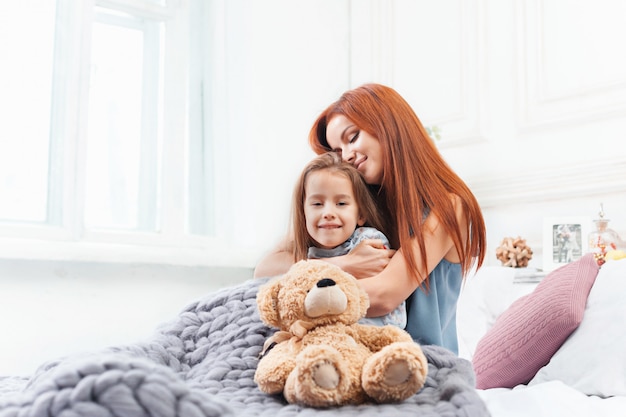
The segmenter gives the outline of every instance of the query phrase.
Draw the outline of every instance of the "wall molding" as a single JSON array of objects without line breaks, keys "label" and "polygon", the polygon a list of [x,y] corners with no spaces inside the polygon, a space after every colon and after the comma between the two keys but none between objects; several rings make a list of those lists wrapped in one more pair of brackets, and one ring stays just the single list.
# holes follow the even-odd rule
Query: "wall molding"
[{"label": "wall molding", "polygon": [[481,93],[485,88],[485,81],[480,75],[485,73],[484,68],[486,59],[484,46],[485,40],[484,16],[485,12],[483,1],[479,0],[459,2],[459,26],[461,30],[458,42],[459,61],[461,65],[459,71],[460,83],[459,98],[460,108],[452,109],[449,113],[437,115],[429,122],[439,126],[442,130],[442,139],[438,146],[445,148],[450,148],[466,146],[487,141],[481,129],[481,120],[486,111],[485,100]]},{"label": "wall molding", "polygon": [[349,46],[351,61],[350,74],[351,86],[355,87],[366,82],[377,82],[388,85],[393,85],[393,67],[395,60],[395,51],[393,39],[394,17],[394,2],[381,2],[377,0],[361,1],[352,0],[349,4],[350,28],[350,42]]},{"label": "wall molding", "polygon": [[[568,66],[570,74],[562,74],[549,58],[559,52],[549,48],[556,48],[555,42],[548,41],[557,35],[545,28],[558,26],[550,24],[552,16],[546,8],[555,4],[540,0],[530,0],[517,3],[517,68],[519,104],[518,111],[519,128],[523,131],[552,126],[562,126],[626,115],[626,77],[622,76],[613,79],[593,80],[587,79],[584,73],[575,73],[578,66],[574,61]],[[578,83],[557,87],[561,77],[567,75],[578,77]],[[622,25],[614,20],[605,22],[606,25]],[[616,43],[616,54],[620,44]],[[578,32],[571,35],[572,40]],[[603,34],[593,34],[599,37]]]},{"label": "wall molding", "polygon": [[607,159],[586,163],[581,163],[566,167],[559,167],[534,170],[521,175],[515,174],[470,178],[466,181],[483,209],[509,205],[524,204],[531,202],[547,202],[557,200],[591,197],[595,195],[615,193],[622,194],[626,199],[626,157]]},{"label": "wall molding", "polygon": [[[350,4],[350,50],[351,58],[350,79],[353,86],[366,82],[378,82],[398,88],[403,96],[411,103],[435,102],[441,96],[435,84],[423,75],[416,77],[424,67],[424,56],[417,55],[415,51],[428,51],[432,43],[433,29],[415,23],[414,19],[407,20],[407,16],[426,16],[434,14],[445,19],[446,24],[450,26],[450,49],[432,51],[428,59],[434,59],[437,64],[449,68],[456,68],[453,91],[454,99],[439,104],[435,113],[426,115],[414,107],[425,124],[439,126],[443,132],[440,146],[445,147],[465,146],[486,140],[480,126],[486,110],[486,104],[482,93],[485,89],[486,81],[484,77],[485,55],[485,11],[484,0],[472,0],[457,2],[453,11],[438,5],[433,11],[433,6],[410,2],[382,2],[378,0],[360,1],[351,0]],[[423,18],[431,24],[434,18]],[[446,33],[441,27],[436,29]],[[434,106],[426,106],[429,111]]]}]

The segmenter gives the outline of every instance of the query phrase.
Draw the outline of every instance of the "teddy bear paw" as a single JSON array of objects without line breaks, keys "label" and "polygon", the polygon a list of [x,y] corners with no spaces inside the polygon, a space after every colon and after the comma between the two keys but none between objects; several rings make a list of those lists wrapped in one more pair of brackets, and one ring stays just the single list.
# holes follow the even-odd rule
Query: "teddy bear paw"
[{"label": "teddy bear paw", "polygon": [[317,346],[305,348],[298,356],[298,364],[288,379],[285,394],[287,401],[293,403],[298,403],[316,407],[327,407],[342,404],[346,398],[346,394],[350,388],[350,378],[346,377],[349,371],[345,365],[341,355],[334,348]]},{"label": "teddy bear paw", "polygon": [[411,372],[405,361],[397,361],[389,364],[386,371],[384,375],[384,383],[389,386],[394,386],[405,383],[410,380]]},{"label": "teddy bear paw", "polygon": [[424,385],[428,369],[428,363],[419,346],[412,342],[403,342],[389,345],[369,358],[363,369],[362,380],[363,388],[370,398],[380,403],[402,401],[417,393]]},{"label": "teddy bear paw", "polygon": [[334,389],[338,386],[340,377],[338,372],[334,365],[328,362],[324,361],[315,365],[313,369],[312,376],[313,381],[320,387],[326,389]]}]

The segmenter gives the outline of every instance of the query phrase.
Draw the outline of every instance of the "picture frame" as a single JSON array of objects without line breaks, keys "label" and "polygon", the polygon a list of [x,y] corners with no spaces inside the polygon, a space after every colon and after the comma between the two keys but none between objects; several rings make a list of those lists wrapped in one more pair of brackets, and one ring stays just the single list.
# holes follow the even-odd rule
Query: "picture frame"
[{"label": "picture frame", "polygon": [[588,252],[588,240],[591,224],[591,218],[586,216],[571,216],[567,217],[552,217],[544,218],[543,231],[543,271],[549,272],[554,270],[571,262],[579,259]]}]

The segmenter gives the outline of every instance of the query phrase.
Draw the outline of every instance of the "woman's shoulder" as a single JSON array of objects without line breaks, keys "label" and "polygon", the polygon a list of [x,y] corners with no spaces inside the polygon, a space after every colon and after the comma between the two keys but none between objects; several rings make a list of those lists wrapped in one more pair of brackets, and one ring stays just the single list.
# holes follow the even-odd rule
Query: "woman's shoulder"
[{"label": "woman's shoulder", "polygon": [[[454,211],[458,213],[460,209],[461,213],[462,212],[465,205],[462,197],[456,193],[450,192],[446,194],[448,198]],[[431,213],[431,209],[429,206],[425,206],[423,210],[425,216],[426,216]]]},{"label": "woman's shoulder", "polygon": [[448,197],[450,199],[453,211],[459,223],[466,221],[468,215],[467,211],[468,209],[466,203],[460,195],[453,193],[449,193]]}]

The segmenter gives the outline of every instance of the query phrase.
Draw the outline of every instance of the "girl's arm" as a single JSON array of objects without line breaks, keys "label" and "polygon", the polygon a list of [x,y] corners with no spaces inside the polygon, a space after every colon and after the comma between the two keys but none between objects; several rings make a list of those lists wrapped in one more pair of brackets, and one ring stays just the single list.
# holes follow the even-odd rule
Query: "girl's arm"
[{"label": "girl's arm", "polygon": [[[387,314],[394,310],[400,303],[406,300],[423,281],[417,282],[409,273],[407,264],[403,254],[404,250],[413,250],[417,265],[422,265],[422,259],[418,245],[417,240],[413,239],[408,247],[402,248],[396,252],[385,269],[378,274],[369,278],[360,279],[359,281],[370,297],[370,306],[367,316],[373,317]],[[426,278],[434,268],[444,259],[457,264],[460,259],[451,237],[442,226],[436,216],[428,215],[423,229],[424,237],[424,243],[427,248],[427,270],[419,270],[419,276]],[[462,205],[456,200],[455,205],[456,215],[461,229],[465,230],[466,217],[462,210]]]}]

